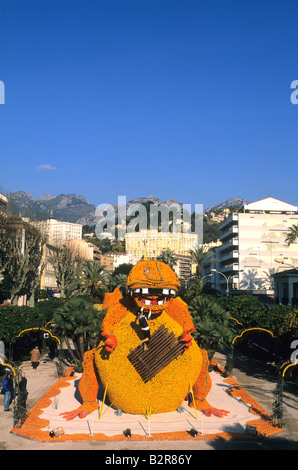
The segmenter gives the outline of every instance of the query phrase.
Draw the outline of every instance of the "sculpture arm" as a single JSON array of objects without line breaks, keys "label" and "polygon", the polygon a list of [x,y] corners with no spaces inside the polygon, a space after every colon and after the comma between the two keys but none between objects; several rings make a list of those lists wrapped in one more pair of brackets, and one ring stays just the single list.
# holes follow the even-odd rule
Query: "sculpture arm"
[{"label": "sculpture arm", "polygon": [[82,367],[83,365],[83,373],[81,378],[79,384],[78,388],[83,402],[77,409],[67,412],[60,413],[67,421],[73,419],[78,416],[81,418],[83,418],[98,408],[97,398],[98,390],[98,382],[94,366],[94,359],[95,349],[85,352]]}]

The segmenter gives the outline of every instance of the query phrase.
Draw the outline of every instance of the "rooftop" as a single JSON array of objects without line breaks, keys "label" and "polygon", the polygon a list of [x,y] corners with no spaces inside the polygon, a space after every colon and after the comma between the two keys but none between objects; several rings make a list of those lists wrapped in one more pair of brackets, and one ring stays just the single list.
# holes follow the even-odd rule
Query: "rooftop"
[{"label": "rooftop", "polygon": [[245,211],[261,211],[278,212],[291,212],[298,213],[298,207],[287,203],[272,197],[268,197],[248,204],[244,204],[243,209]]},{"label": "rooftop", "polygon": [[293,268],[293,269],[284,270],[276,273],[271,276],[274,277],[281,277],[288,276],[297,275],[298,278],[298,267],[297,269]]}]

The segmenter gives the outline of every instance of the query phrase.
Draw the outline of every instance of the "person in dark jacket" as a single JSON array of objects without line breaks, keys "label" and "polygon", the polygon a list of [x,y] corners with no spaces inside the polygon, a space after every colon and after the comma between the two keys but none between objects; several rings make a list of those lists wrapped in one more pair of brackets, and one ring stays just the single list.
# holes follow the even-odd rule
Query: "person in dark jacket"
[{"label": "person in dark jacket", "polygon": [[2,392],[4,395],[4,411],[10,411],[10,409],[9,407],[11,403],[13,396],[13,382],[12,378],[11,373],[8,373],[6,377],[3,382],[2,387],[3,387]]},{"label": "person in dark jacket", "polygon": [[148,316],[146,316],[142,308],[137,314],[137,320],[143,333],[144,337],[144,339],[139,343],[144,345],[144,350],[147,350],[149,341],[150,339],[150,328],[148,322],[148,320],[151,316],[151,312],[149,309]]},{"label": "person in dark jacket", "polygon": [[21,373],[20,377],[19,386],[18,405],[22,407],[22,408],[26,408],[26,401],[28,393],[27,390],[27,380],[24,373]]}]

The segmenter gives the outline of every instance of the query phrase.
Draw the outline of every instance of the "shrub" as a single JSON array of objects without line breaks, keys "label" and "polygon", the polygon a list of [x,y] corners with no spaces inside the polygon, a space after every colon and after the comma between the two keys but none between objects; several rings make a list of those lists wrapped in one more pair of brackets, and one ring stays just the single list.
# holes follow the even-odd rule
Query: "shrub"
[{"label": "shrub", "polygon": [[262,324],[266,318],[267,309],[265,305],[255,297],[253,295],[246,294],[238,296],[230,296],[217,299],[218,303],[229,313],[229,316],[235,318],[243,324],[247,328],[259,326],[265,328],[267,328]]},{"label": "shrub", "polygon": [[18,334],[22,331],[29,328],[38,327],[42,327],[46,324],[47,320],[43,312],[39,309],[25,306],[21,307],[17,306],[0,306],[0,339],[5,343],[15,343],[17,339]]},{"label": "shrub", "polygon": [[211,296],[203,295],[202,296],[195,298],[191,303],[189,307],[190,314],[192,315],[196,330],[193,335],[197,343],[202,349],[206,349],[210,361],[218,347],[223,345],[230,346],[235,333],[231,326],[229,313],[220,305],[218,303],[216,299]]}]

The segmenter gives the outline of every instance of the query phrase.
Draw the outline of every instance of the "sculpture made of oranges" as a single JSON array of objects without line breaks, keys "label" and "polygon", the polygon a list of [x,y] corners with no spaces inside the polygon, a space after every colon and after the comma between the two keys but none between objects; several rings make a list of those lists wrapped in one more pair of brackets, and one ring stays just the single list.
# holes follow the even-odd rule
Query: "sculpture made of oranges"
[{"label": "sculpture made of oranges", "polygon": [[[99,407],[96,401],[98,390],[98,381],[106,389],[109,402],[113,408],[132,414],[144,414],[149,407],[155,413],[174,411],[182,404],[191,387],[194,401],[190,404],[208,415],[213,414],[222,416],[227,412],[210,407],[206,399],[212,383],[208,372],[208,359],[206,351],[200,349],[190,335],[194,330],[194,325],[186,304],[177,295],[180,284],[175,272],[167,265],[161,262],[150,260],[143,260],[133,267],[127,278],[128,295],[123,297],[118,289],[105,296],[103,307],[108,309],[102,324],[103,339],[97,348],[85,354],[82,377],[79,386],[83,404],[76,410],[62,414],[67,420],[78,416],[82,417]],[[139,369],[139,364],[144,362],[147,353],[150,358],[147,367],[150,379],[145,380]],[[146,351],[141,351],[140,343],[150,330],[149,340]],[[147,326],[143,327],[139,319],[140,312],[146,317],[145,322]],[[138,359],[134,364],[131,359],[132,355]]]}]

